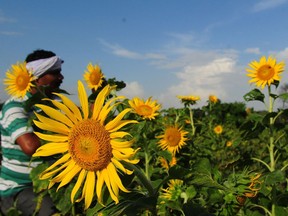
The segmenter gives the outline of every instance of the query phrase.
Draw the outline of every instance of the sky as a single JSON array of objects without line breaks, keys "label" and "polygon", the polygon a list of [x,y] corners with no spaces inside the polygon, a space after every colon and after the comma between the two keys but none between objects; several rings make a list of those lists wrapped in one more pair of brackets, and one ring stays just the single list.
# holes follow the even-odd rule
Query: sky
[{"label": "sky", "polygon": [[[151,97],[165,108],[183,106],[176,95],[192,95],[201,97],[198,107],[207,104],[209,95],[215,95],[223,102],[244,102],[243,96],[256,86],[249,84],[246,69],[251,61],[258,60],[263,56],[273,55],[278,61],[288,62],[288,0],[176,0],[86,0],[82,1],[54,0],[45,1],[33,0],[0,0],[0,102],[7,98],[2,81],[11,65],[24,60],[28,54],[37,49],[44,49],[53,51],[65,61],[62,67],[62,71],[65,78],[61,87],[70,93],[73,100],[77,102],[77,81],[82,79],[88,63],[99,64],[106,78],[113,78],[124,81],[127,86],[119,94],[132,98],[136,96],[144,100]],[[280,85],[288,82],[288,73],[284,71]],[[250,103],[246,106],[263,109],[262,103]]]}]

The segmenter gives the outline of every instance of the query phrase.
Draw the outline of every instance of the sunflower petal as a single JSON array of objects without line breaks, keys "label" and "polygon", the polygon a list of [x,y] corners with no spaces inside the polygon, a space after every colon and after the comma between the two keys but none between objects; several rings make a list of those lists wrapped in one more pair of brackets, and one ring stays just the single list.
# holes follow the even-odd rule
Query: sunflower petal
[{"label": "sunflower petal", "polygon": [[94,105],[92,119],[96,120],[97,119],[98,119],[99,114],[104,103],[106,97],[109,95],[110,91],[110,86],[108,85],[104,87],[97,96],[96,101],[95,99]]},{"label": "sunflower petal", "polygon": [[78,175],[77,181],[75,185],[72,190],[71,195],[71,203],[74,203],[74,199],[76,194],[78,191],[84,180],[87,172],[86,170],[82,169],[80,172],[79,177]]},{"label": "sunflower petal", "polygon": [[64,112],[67,116],[73,123],[67,126],[72,127],[73,127],[75,123],[76,124],[78,122],[76,116],[75,118],[75,114],[64,104],[56,100],[50,100],[53,104],[56,107],[60,110]]},{"label": "sunflower petal", "polygon": [[87,95],[86,91],[82,82],[79,79],[78,84],[78,95],[80,103],[83,113],[83,118],[86,119],[88,118],[89,111]]},{"label": "sunflower petal", "polygon": [[65,175],[58,187],[57,190],[63,186],[64,186],[70,182],[80,171],[82,168],[76,164],[75,164],[73,168]]},{"label": "sunflower petal", "polygon": [[118,197],[115,195],[111,187],[111,184],[107,168],[106,168],[101,171],[106,185],[110,194],[111,197],[115,202],[117,205],[119,202]]},{"label": "sunflower petal", "polygon": [[49,156],[61,153],[64,153],[68,151],[68,144],[67,142],[59,143],[53,143],[51,142],[39,147],[37,150],[33,155],[33,157],[40,156]]},{"label": "sunflower petal", "polygon": [[98,202],[103,205],[102,200],[102,190],[104,182],[104,177],[102,173],[102,171],[97,171],[97,180],[96,191]]},{"label": "sunflower petal", "polygon": [[73,112],[75,117],[79,120],[80,120],[84,119],[82,117],[82,115],[79,109],[74,102],[73,102],[67,97],[61,94],[55,93],[53,93],[61,99],[66,106],[67,107]]},{"label": "sunflower petal", "polygon": [[118,196],[118,192],[119,190],[117,189],[120,189],[125,192],[127,193],[129,192],[123,185],[121,179],[120,180],[118,173],[117,175],[117,171],[115,167],[112,163],[110,163],[107,168],[110,176],[111,182],[111,183],[113,190],[114,191],[116,196]]},{"label": "sunflower petal", "polygon": [[59,165],[66,162],[70,159],[70,154],[66,154],[64,155],[50,166],[51,167],[49,167],[43,172],[45,173]]},{"label": "sunflower petal", "polygon": [[[119,123],[119,122],[127,113],[131,111],[131,109],[129,108],[127,108],[124,110],[116,116],[113,120],[109,122],[105,125],[105,129],[109,131],[114,129]],[[132,119],[131,121],[133,121]]]},{"label": "sunflower petal", "polygon": [[45,105],[41,104],[36,104],[35,106],[43,110],[49,117],[61,122],[67,125],[71,125],[72,124],[70,119],[65,115],[59,111],[55,109]]},{"label": "sunflower petal", "polygon": [[94,171],[88,171],[86,178],[85,185],[86,185],[85,188],[85,209],[88,209],[92,202],[94,192],[95,184],[95,175]]},{"label": "sunflower petal", "polygon": [[63,142],[68,141],[68,137],[63,135],[58,135],[52,134],[54,135],[39,133],[41,132],[34,132],[40,139],[48,141],[57,142]]},{"label": "sunflower petal", "polygon": [[61,134],[68,135],[68,134],[70,131],[67,126],[61,123],[57,122],[53,120],[51,120],[55,122],[54,125],[49,122],[50,121],[45,121],[45,123],[35,120],[33,121],[34,123],[37,127],[42,129],[43,130],[52,132]]},{"label": "sunflower petal", "polygon": [[121,163],[117,160],[115,158],[111,158],[112,163],[119,169],[125,173],[126,174],[130,175],[134,172],[132,171],[131,171],[125,168],[122,164],[123,163]]}]

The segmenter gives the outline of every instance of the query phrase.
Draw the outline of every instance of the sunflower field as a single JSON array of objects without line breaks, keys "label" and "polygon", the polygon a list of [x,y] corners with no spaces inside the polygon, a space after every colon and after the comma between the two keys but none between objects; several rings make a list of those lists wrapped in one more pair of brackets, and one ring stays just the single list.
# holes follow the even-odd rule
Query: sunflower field
[{"label": "sunflower field", "polygon": [[[224,103],[215,94],[203,99],[195,95],[177,95],[183,106],[179,108],[164,109],[153,97],[145,98],[126,98],[117,93],[126,86],[124,82],[106,78],[98,65],[89,64],[83,77],[84,82],[78,81],[78,91],[79,103],[73,102],[65,91],[55,93],[57,100],[43,99],[37,95],[26,106],[30,107],[33,103],[41,112],[35,113],[31,121],[37,135],[44,144],[33,154],[33,159],[42,159],[43,163],[32,170],[31,176],[35,192],[39,194],[37,201],[40,207],[42,197],[47,194],[51,196],[59,212],[57,215],[108,215],[147,216],[151,215],[168,216],[176,215],[207,216],[211,215],[224,216],[284,216],[288,215],[288,188],[287,184],[288,148],[288,109],[276,107],[275,102],[288,100],[288,93],[277,94],[285,64],[270,56],[267,58],[263,56],[259,61],[252,61],[247,69],[247,75],[256,87],[243,96],[246,102],[257,101],[263,103],[263,111],[257,111],[247,107],[245,102]],[[205,105],[199,108],[196,103],[200,100],[206,101]],[[17,210],[11,208],[12,216]]]}]

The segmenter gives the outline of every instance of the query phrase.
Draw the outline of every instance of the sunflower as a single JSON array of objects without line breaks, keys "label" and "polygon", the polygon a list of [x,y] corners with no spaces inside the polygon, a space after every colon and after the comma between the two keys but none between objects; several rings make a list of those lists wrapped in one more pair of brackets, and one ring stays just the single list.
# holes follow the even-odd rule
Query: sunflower
[{"label": "sunflower", "polygon": [[277,63],[275,58],[269,56],[267,60],[265,56],[262,56],[259,62],[255,61],[252,61],[248,66],[252,67],[245,70],[249,73],[246,75],[252,78],[249,82],[250,83],[256,83],[256,87],[261,87],[262,89],[267,85],[269,86],[276,81],[280,81],[281,78],[280,75],[284,70],[285,65],[284,62]]},{"label": "sunflower", "polygon": [[18,63],[11,66],[10,71],[9,69],[6,73],[6,79],[4,79],[4,85],[6,85],[5,89],[9,95],[19,98],[23,98],[26,94],[29,90],[30,91],[33,86],[32,82],[36,77],[33,76],[31,72],[29,72],[26,68],[26,62],[21,62],[23,63]]},{"label": "sunflower", "polygon": [[48,117],[35,113],[38,120],[33,120],[37,127],[50,132],[50,134],[46,134],[35,132],[37,136],[48,143],[38,148],[32,157],[49,156],[61,154],[60,158],[40,175],[40,179],[46,179],[51,178],[49,185],[49,189],[56,183],[60,183],[57,190],[70,182],[73,178],[77,179],[76,183],[71,193],[71,202],[74,203],[77,191],[82,187],[82,196],[77,201],[85,198],[85,209],[90,207],[95,191],[97,195],[98,202],[102,204],[102,188],[105,183],[113,200],[118,204],[119,189],[125,192],[129,192],[123,185],[117,172],[118,171],[131,175],[132,171],[128,170],[122,165],[121,160],[134,164],[139,161],[130,159],[135,155],[137,150],[130,148],[134,141],[125,139],[129,133],[119,130],[127,124],[138,123],[134,120],[122,120],[125,114],[131,111],[129,108],[125,109],[109,122],[107,117],[111,110],[118,104],[116,100],[124,98],[120,96],[110,99],[104,104],[106,98],[112,89],[109,85],[105,86],[100,92],[95,100],[94,107],[90,116],[87,95],[82,82],[78,80],[78,93],[80,104],[80,109],[68,98],[62,94],[54,93],[63,101],[50,100],[59,110],[50,107],[45,105],[38,104],[37,107],[43,110]]},{"label": "sunflower", "polygon": [[201,99],[200,98],[199,96],[195,96],[191,95],[189,96],[177,96],[181,101],[184,105],[192,105],[196,104],[197,101]]},{"label": "sunflower", "polygon": [[88,86],[88,88],[92,89],[96,91],[102,85],[104,78],[104,76],[99,65],[94,65],[93,67],[92,63],[89,63],[87,67],[87,72],[86,70],[83,76]]},{"label": "sunflower", "polygon": [[227,147],[231,147],[233,144],[233,142],[231,141],[227,141],[226,144]]},{"label": "sunflower", "polygon": [[168,183],[168,188],[164,189],[162,189],[162,194],[161,192],[160,198],[166,199],[170,201],[174,201],[178,200],[181,195],[183,187],[183,181],[179,179],[170,179]]},{"label": "sunflower", "polygon": [[189,133],[183,130],[177,126],[170,126],[165,129],[164,134],[155,137],[160,139],[160,141],[158,143],[160,147],[164,150],[167,150],[171,152],[174,157],[177,151],[178,153],[180,148],[181,149],[186,143],[184,142],[188,139],[184,136]]},{"label": "sunflower", "polygon": [[223,131],[223,127],[220,125],[216,125],[218,126],[214,127],[214,132],[218,135],[222,133]]},{"label": "sunflower", "polygon": [[134,99],[128,101],[129,104],[134,111],[136,113],[144,119],[150,119],[148,120],[155,119],[155,115],[156,116],[160,114],[157,112],[161,107],[161,105],[157,103],[157,101],[156,100],[152,101],[152,97],[149,97],[146,101],[142,100],[137,97],[132,98]]},{"label": "sunflower", "polygon": [[218,102],[218,100],[217,96],[213,95],[211,95],[209,96],[209,100],[211,103],[215,103],[214,104]]}]

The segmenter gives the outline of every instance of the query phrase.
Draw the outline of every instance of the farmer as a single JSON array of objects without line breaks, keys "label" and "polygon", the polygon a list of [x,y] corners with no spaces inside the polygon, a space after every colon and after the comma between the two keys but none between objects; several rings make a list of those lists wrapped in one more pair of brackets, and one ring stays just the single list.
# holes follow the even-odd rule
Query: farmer
[{"label": "farmer", "polygon": [[[40,145],[40,141],[37,136],[33,133],[33,128],[29,122],[29,117],[33,111],[31,106],[30,112],[25,112],[23,103],[36,93],[41,86],[45,91],[46,95],[51,98],[52,92],[58,89],[64,77],[61,73],[61,66],[63,62],[55,53],[45,50],[36,50],[26,56],[26,68],[36,76],[35,86],[30,89],[23,98],[12,97],[5,102],[0,113],[2,160],[0,178],[0,203],[2,214],[7,214],[8,209],[14,206],[17,210],[21,211],[23,215],[33,215],[36,205],[35,199],[37,195],[33,193],[33,189],[32,182],[29,176],[31,169],[42,162],[31,161],[31,157]],[[38,215],[52,215],[55,211],[51,198],[48,196],[44,196]]]}]

